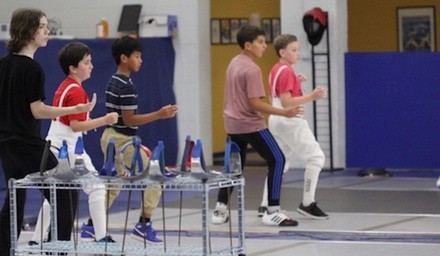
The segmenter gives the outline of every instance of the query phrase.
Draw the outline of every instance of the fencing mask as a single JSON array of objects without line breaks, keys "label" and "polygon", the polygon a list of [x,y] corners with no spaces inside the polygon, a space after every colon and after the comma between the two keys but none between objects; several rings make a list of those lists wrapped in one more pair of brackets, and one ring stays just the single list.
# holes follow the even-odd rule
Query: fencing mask
[{"label": "fencing mask", "polygon": [[326,30],[327,26],[327,17],[325,13],[319,8],[316,7],[306,12],[303,17],[303,26],[308,38],[309,43],[313,46],[316,46],[321,40],[325,30]]}]

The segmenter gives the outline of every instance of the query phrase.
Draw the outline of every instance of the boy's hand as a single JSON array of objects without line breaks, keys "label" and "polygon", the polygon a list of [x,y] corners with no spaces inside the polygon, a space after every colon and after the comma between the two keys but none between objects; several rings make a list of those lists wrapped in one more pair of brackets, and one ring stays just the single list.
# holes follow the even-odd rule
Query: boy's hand
[{"label": "boy's hand", "polygon": [[312,93],[314,99],[317,100],[322,99],[327,97],[327,95],[328,89],[324,87],[320,86],[319,86],[315,88]]},{"label": "boy's hand", "polygon": [[305,75],[301,73],[300,72],[297,76],[297,78],[301,81],[306,81],[307,79]]},{"label": "boy's hand", "polygon": [[96,104],[97,98],[97,97],[96,93],[93,93],[93,96],[91,101],[87,103],[83,104],[83,103],[76,105],[77,114],[78,113],[89,112],[91,112]]},{"label": "boy's hand", "polygon": [[118,119],[118,113],[116,112],[110,112],[112,113],[107,113],[105,116],[106,123],[109,124],[113,124],[117,123]]},{"label": "boy's hand", "polygon": [[163,106],[162,108],[158,110],[158,112],[160,119],[164,119],[174,117],[176,115],[177,111],[177,105],[166,105],[168,106]]},{"label": "boy's hand", "polygon": [[304,113],[304,108],[301,104],[301,106],[293,107],[294,108],[285,109],[285,116],[288,117],[302,117]]}]

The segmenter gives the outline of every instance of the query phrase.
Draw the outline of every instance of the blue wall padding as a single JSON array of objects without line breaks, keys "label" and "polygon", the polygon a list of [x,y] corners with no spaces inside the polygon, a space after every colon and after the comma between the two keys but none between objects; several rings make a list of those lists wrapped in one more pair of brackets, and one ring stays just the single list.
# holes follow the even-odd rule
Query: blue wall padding
[{"label": "blue wall padding", "polygon": [[[143,48],[142,58],[143,62],[140,71],[131,75],[139,93],[139,114],[154,111],[167,104],[175,104],[176,100],[173,88],[175,55],[171,38],[140,38]],[[57,56],[59,50],[67,43],[73,41],[80,41],[87,44],[92,50],[92,62],[94,66],[91,78],[82,83],[90,98],[93,92],[97,93],[98,101],[96,106],[91,114],[92,118],[105,114],[105,87],[111,75],[115,73],[117,67],[111,55],[111,45],[114,39],[103,40],[87,39],[67,40],[51,39],[47,47],[41,48],[37,51],[35,58],[42,65],[46,75],[46,97],[45,104],[52,104],[53,95],[59,84],[65,77],[58,63]],[[164,141],[166,165],[176,165],[178,150],[178,141],[177,122],[176,118],[171,118],[154,122],[140,127],[138,134],[142,139],[142,143],[152,150],[160,140]],[[103,131],[102,127],[84,136],[85,149],[92,158],[95,166],[99,170],[103,165],[103,155],[100,148],[99,139]],[[49,121],[45,119],[42,123],[42,136],[46,136],[49,125]],[[0,56],[6,55],[5,42],[0,40]],[[1,182],[0,187],[4,187],[4,182]],[[0,179],[4,180],[2,174]]]},{"label": "blue wall padding", "polygon": [[346,145],[347,167],[396,168],[440,168],[440,53],[346,53],[345,58],[346,88]]}]

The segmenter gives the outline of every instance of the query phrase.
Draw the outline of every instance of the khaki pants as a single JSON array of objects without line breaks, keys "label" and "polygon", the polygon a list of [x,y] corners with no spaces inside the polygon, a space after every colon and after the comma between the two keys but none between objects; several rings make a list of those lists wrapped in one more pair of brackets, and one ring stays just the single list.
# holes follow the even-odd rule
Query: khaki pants
[{"label": "khaki pants", "polygon": [[[133,138],[132,136],[128,136],[117,132],[112,128],[106,128],[103,133],[100,140],[101,149],[104,154],[105,160],[106,156],[108,143],[110,138],[114,139],[116,152],[115,157],[115,167],[118,174],[119,175],[123,174],[126,171],[123,165],[122,159],[118,153],[120,149],[124,145],[128,142],[131,142]],[[156,187],[147,188],[144,192],[143,201],[143,209],[141,213],[141,217],[151,217],[154,210],[157,206],[159,202],[160,198],[162,192],[159,185]],[[108,190],[108,202],[106,198],[106,201],[107,208],[110,208],[116,198],[120,193],[120,189]],[[131,163],[134,147],[128,147],[124,154],[124,163]],[[142,158],[143,162],[143,166],[148,166],[149,158],[144,151],[141,151]]]}]

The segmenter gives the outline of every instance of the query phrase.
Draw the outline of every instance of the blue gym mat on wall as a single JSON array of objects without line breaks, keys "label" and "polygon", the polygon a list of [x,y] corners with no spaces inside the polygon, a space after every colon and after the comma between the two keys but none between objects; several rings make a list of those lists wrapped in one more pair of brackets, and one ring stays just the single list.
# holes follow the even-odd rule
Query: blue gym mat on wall
[{"label": "blue gym mat on wall", "polygon": [[[142,56],[143,62],[140,70],[132,75],[132,79],[138,90],[139,114],[154,111],[167,104],[175,104],[176,100],[173,88],[174,84],[174,74],[175,54],[171,38],[140,38],[139,40],[143,46],[143,52]],[[43,67],[46,77],[46,84],[45,89],[46,97],[45,104],[52,104],[52,97],[59,84],[65,77],[58,63],[57,56],[58,52],[63,46],[72,41],[80,41],[88,45],[92,50],[92,60],[94,67],[91,77],[82,84],[91,97],[92,93],[96,91],[98,98],[97,104],[91,114],[92,118],[105,114],[105,87],[112,74],[116,72],[116,64],[111,55],[111,45],[115,39],[76,39],[72,40],[56,39],[51,39],[46,47],[39,49],[34,57]],[[142,143],[152,150],[160,139],[165,144],[165,159],[167,165],[176,165],[178,150],[177,118],[158,120],[158,121],[139,127],[138,135],[142,138]],[[83,136],[86,150],[93,160],[94,165],[98,170],[102,167],[103,159],[99,141],[103,129],[102,127]],[[42,136],[45,137],[50,124],[50,120],[42,120]],[[5,42],[0,40],[0,57],[6,54]],[[4,188],[3,174],[0,174],[0,188]]]},{"label": "blue gym mat on wall", "polygon": [[346,88],[346,133],[347,167],[390,168],[440,168],[440,138],[439,134],[440,126],[440,53],[422,52],[407,53],[346,53],[345,58]]}]

